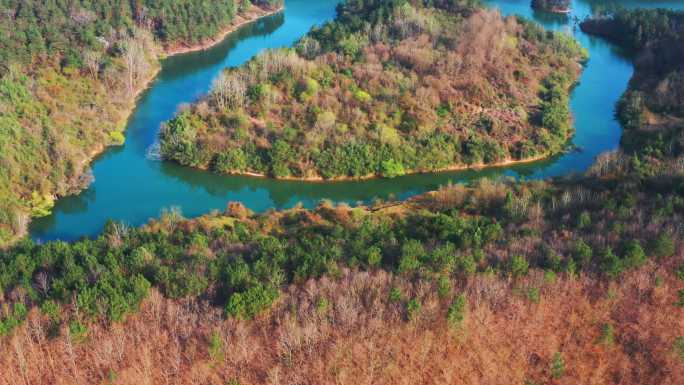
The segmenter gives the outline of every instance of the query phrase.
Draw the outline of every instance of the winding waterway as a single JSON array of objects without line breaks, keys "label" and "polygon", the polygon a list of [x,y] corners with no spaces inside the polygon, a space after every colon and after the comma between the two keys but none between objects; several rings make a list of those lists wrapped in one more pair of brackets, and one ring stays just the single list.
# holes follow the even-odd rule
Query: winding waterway
[{"label": "winding waterway", "polygon": [[575,27],[574,17],[582,18],[596,8],[616,2],[626,7],[663,7],[684,9],[684,1],[638,0],[575,0],[571,17],[532,12],[529,0],[485,0],[488,5],[499,8],[503,14],[519,14],[542,23],[545,27],[572,33],[589,51],[591,57],[572,96],[571,107],[575,118],[576,132],[573,142],[579,150],[539,162],[503,168],[404,176],[399,178],[323,183],[284,181],[236,176],[221,176],[156,160],[148,154],[155,142],[160,124],[172,117],[181,104],[192,102],[208,91],[213,81],[223,68],[242,64],[264,49],[290,46],[311,28],[333,18],[338,0],[286,0],[285,11],[242,28],[211,49],[167,58],[162,64],[162,71],[150,87],[140,98],[127,126],[127,140],[124,146],[110,149],[92,163],[95,182],[83,193],[58,200],[51,216],[35,220],[31,226],[31,237],[40,241],[57,239],[70,240],[99,233],[109,218],[133,225],[143,224],[166,208],[178,207],[186,217],[198,216],[214,210],[222,210],[229,201],[240,201],[254,211],[288,208],[300,202],[307,207],[314,206],[324,199],[340,202],[356,203],[389,198],[403,199],[436,188],[449,182],[463,182],[483,176],[507,176],[530,179],[545,178],[583,172],[589,167],[596,155],[618,147],[622,129],[614,118],[614,105],[625,89],[633,69],[628,57],[617,48],[602,40],[588,36]]}]

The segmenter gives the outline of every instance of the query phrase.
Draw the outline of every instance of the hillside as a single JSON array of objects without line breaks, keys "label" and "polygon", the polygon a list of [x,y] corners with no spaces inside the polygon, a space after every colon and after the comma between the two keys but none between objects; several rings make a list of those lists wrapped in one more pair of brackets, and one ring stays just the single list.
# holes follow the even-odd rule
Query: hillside
[{"label": "hillside", "polygon": [[47,215],[56,197],[74,193],[90,183],[89,162],[108,145],[121,145],[125,139],[123,130],[138,93],[145,87],[159,67],[159,60],[166,51],[174,51],[181,47],[200,45],[236,23],[262,15],[273,5],[265,1],[255,8],[249,2],[238,5],[231,0],[213,1],[99,1],[77,2],[63,0],[47,2],[7,0],[0,3],[0,121],[0,246],[24,234],[31,216]]},{"label": "hillside", "polygon": [[187,221],[172,211],[139,230],[112,223],[100,237],[71,244],[56,242],[40,245],[27,241],[0,255],[1,318],[0,380],[8,383],[41,378],[54,383],[131,382],[139,381],[166,382],[172,376],[182,383],[239,381],[243,383],[273,383],[272,375],[283,381],[331,382],[361,376],[376,384],[432,378],[450,382],[528,380],[537,383],[572,383],[592,377],[599,383],[642,384],[673,384],[683,377],[682,317],[676,317],[684,305],[684,256],[681,252],[681,228],[684,199],[681,176],[667,182],[649,177],[638,183],[590,178],[551,184],[540,182],[517,184],[483,181],[472,187],[450,186],[404,203],[364,208],[323,206],[313,210],[300,209],[256,215],[234,203],[225,212]]},{"label": "hillside", "polygon": [[360,178],[374,176],[394,177],[405,173],[473,167],[536,159],[562,151],[573,131],[567,96],[581,69],[579,62],[586,53],[567,35],[544,31],[533,23],[478,8],[470,2],[437,2],[428,7],[417,1],[380,2],[373,0],[345,3],[339,7],[336,20],[310,32],[294,50],[276,50],[263,53],[241,68],[226,70],[207,97],[166,124],[160,135],[162,155],[181,164],[226,173],[265,175],[278,178],[313,179]]},{"label": "hillside", "polygon": [[635,73],[617,108],[617,115],[625,129],[622,143],[626,154],[634,157],[638,161],[637,166],[649,172],[665,168],[670,168],[673,162],[667,159],[676,158],[680,159],[673,164],[682,163],[684,144],[682,140],[682,131],[684,127],[684,12],[659,9],[651,10],[619,11],[606,16],[584,21],[581,26],[584,31],[604,37],[631,51],[634,55]]}]

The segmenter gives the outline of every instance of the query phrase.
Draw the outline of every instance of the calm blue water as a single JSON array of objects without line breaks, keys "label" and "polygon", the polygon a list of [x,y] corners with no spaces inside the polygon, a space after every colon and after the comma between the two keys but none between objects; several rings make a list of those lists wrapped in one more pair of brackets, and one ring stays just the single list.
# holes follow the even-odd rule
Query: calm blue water
[{"label": "calm blue water", "polygon": [[166,208],[179,207],[185,216],[190,217],[224,209],[229,201],[240,201],[255,211],[292,207],[299,202],[307,206],[314,206],[323,199],[353,203],[370,201],[376,198],[404,198],[433,189],[449,182],[462,182],[484,176],[506,176],[530,178],[545,178],[583,172],[601,152],[617,148],[622,130],[614,118],[614,106],[632,74],[632,67],[627,57],[612,45],[584,34],[575,27],[574,17],[582,18],[595,9],[618,3],[624,6],[673,7],[684,9],[684,1],[636,1],[576,0],[572,17],[558,16],[534,12],[529,7],[530,0],[487,0],[488,5],[499,8],[505,15],[518,14],[535,19],[546,27],[571,32],[590,52],[591,58],[572,96],[571,105],[575,117],[576,135],[573,141],[580,151],[528,165],[486,170],[414,175],[394,179],[325,183],[282,181],[245,177],[217,175],[151,159],[147,155],[149,149],[155,142],[160,124],[173,116],[181,104],[192,102],[209,90],[213,80],[225,67],[240,65],[264,49],[290,46],[311,28],[333,18],[337,0],[286,0],[286,11],[244,27],[210,50],[169,58],[163,62],[162,72],[147,92],[142,95],[127,127],[127,141],[125,146],[111,149],[93,162],[94,183],[81,194],[61,199],[57,202],[52,215],[35,220],[31,227],[32,238],[40,241],[58,239],[71,240],[99,233],[108,219],[115,219],[133,225],[143,224]]}]

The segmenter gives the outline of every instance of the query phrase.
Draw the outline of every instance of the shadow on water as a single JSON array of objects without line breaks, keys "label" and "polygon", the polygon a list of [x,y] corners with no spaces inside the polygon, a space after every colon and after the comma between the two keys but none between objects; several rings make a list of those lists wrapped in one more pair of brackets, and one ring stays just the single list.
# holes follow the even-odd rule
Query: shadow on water
[{"label": "shadow on water", "polygon": [[548,12],[536,10],[532,10],[532,18],[536,21],[543,24],[548,26],[553,25],[557,27],[562,26],[568,25],[571,20],[570,14]]},{"label": "shadow on water", "polygon": [[266,191],[274,208],[280,209],[290,207],[297,203],[312,206],[324,200],[354,204],[361,202],[370,202],[376,199],[404,199],[419,193],[436,189],[450,183],[463,183],[480,177],[496,178],[508,176],[525,179],[533,176],[558,160],[563,155],[558,155],[541,161],[511,166],[448,172],[415,174],[393,179],[382,178],[359,181],[339,181],[311,182],[280,180],[258,177],[217,175],[210,172],[193,170],[171,163],[163,163],[161,169],[167,175],[195,189],[201,189],[218,198],[232,196],[247,191]]},{"label": "shadow on water", "polygon": [[162,61],[162,69],[159,75],[159,79],[169,80],[173,80],[194,72],[199,68],[208,68],[224,62],[229,54],[239,43],[247,38],[267,36],[271,34],[283,25],[285,21],[285,12],[280,12],[275,14],[253,22],[242,27],[230,34],[220,43],[206,50],[192,52],[185,54],[172,56]]}]

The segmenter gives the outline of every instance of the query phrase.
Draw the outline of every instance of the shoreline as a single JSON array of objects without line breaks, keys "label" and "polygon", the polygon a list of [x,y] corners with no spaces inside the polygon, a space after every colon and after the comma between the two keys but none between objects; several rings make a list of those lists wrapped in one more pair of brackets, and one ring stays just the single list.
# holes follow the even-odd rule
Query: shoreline
[{"label": "shoreline", "polygon": [[[253,5],[251,10],[244,16],[238,16],[243,19],[236,23],[232,23],[222,31],[217,36],[197,45],[180,48],[171,49],[160,45],[161,52],[156,53],[157,59],[153,70],[140,82],[141,86],[134,91],[130,101],[130,107],[124,111],[120,124],[124,129],[120,131],[125,136],[126,128],[131,117],[137,106],[139,98],[145,91],[149,89],[161,71],[162,67],[161,62],[165,59],[174,56],[193,52],[197,52],[209,49],[225,40],[230,34],[235,32],[240,28],[251,23],[258,21],[262,18],[274,15],[284,10],[284,5],[274,9],[263,8]],[[80,164],[90,164],[112,147],[118,147],[124,145],[125,141],[121,144],[116,144],[98,143],[87,155]],[[69,196],[78,194],[88,188],[90,183],[86,186],[69,186],[74,188],[70,193],[62,195],[56,194],[50,194],[53,202],[49,209],[54,208],[54,203],[59,199]],[[79,176],[86,175],[90,168],[82,170]],[[31,215],[31,219],[37,217]]]},{"label": "shoreline", "polygon": [[[310,177],[275,177],[267,174],[245,171],[247,172],[227,173],[216,173],[209,171],[207,167],[193,167],[196,169],[212,173],[216,175],[249,177],[263,179],[271,179],[279,181],[308,182],[306,183],[328,183],[358,181],[364,181],[376,179],[395,179],[384,177],[378,174],[371,174],[357,177],[351,176],[342,176],[330,178],[324,178],[320,176]],[[547,153],[520,160],[508,159],[494,163],[480,163],[472,165],[454,165],[432,170],[407,170],[404,174],[396,177],[401,177],[414,175],[462,171],[491,169],[531,163],[544,160],[555,155],[555,153]]]},{"label": "shoreline", "polygon": [[163,47],[164,53],[163,51],[164,57],[162,59],[178,55],[206,50],[212,48],[226,39],[231,33],[235,32],[240,28],[244,26],[257,21],[263,18],[282,12],[286,7],[283,5],[274,9],[263,8],[253,5],[251,10],[247,12],[247,15],[238,15],[236,16],[244,19],[236,23],[233,23],[221,31],[217,36],[210,38],[206,41],[195,45],[191,45],[181,44],[173,48],[169,47]]}]

